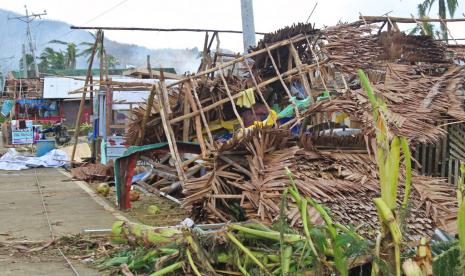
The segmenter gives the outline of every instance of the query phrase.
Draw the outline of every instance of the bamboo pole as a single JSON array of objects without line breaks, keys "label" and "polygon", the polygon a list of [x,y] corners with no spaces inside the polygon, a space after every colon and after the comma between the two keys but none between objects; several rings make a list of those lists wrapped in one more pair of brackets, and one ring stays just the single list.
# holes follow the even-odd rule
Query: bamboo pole
[{"label": "bamboo pole", "polygon": [[160,67],[160,80],[159,84],[163,95],[163,102],[164,106],[166,109],[168,117],[172,114],[171,106],[170,105],[169,100],[169,96],[165,82],[165,80],[163,70],[161,66]]},{"label": "bamboo pole", "polygon": [[257,93],[260,97],[266,107],[269,113],[272,110],[266,101],[261,90],[258,85],[257,81],[252,70],[247,61],[244,62],[247,68],[247,69],[251,76],[251,78],[253,82],[255,88],[257,92]]},{"label": "bamboo pole", "polygon": [[[265,45],[268,55],[271,61],[275,71],[285,91],[288,96],[292,106],[294,107],[295,113],[297,118],[300,118],[300,113],[297,106],[293,100],[292,102],[292,95],[289,90],[283,79],[274,59],[268,46]],[[288,41],[291,42],[291,40]],[[299,69],[296,70],[299,71]]]},{"label": "bamboo pole", "polygon": [[150,55],[147,55],[147,68],[149,75],[150,79],[153,79],[153,75],[151,66]]},{"label": "bamboo pole", "polygon": [[[389,17],[389,18],[392,22],[403,23],[409,23],[426,22],[441,22],[441,19],[427,18],[422,18],[414,19],[410,18],[394,17]],[[358,18],[362,19],[362,17],[367,22],[382,22],[387,20],[387,16],[361,16]],[[455,18],[451,19],[443,19],[444,22],[461,22],[465,21],[465,18]]]},{"label": "bamboo pole", "polygon": [[[190,104],[190,106],[194,113],[198,113],[194,119],[195,126],[196,130],[197,139],[201,148],[202,156],[206,157],[207,150],[206,147],[203,137],[202,132],[201,122],[199,116],[198,117],[199,111],[192,96],[191,91],[191,87],[190,83],[186,83],[184,87],[184,92],[185,96]],[[194,116],[191,116],[187,117],[184,115],[185,119],[188,119]],[[188,115],[192,114],[192,113],[188,114]],[[170,123],[172,123],[171,120]]]},{"label": "bamboo pole", "polygon": [[[170,123],[176,123],[182,121],[187,118],[191,118],[195,116],[199,115],[199,111],[193,111],[191,113],[174,118],[170,120]],[[224,104],[230,100],[229,98],[225,98],[220,100],[219,100],[210,105],[203,108],[204,112],[206,112]],[[269,79],[258,84],[257,88],[251,88],[255,91],[254,92],[261,88],[274,82],[279,80],[279,76],[275,76],[275,77]],[[294,74],[298,73],[298,70],[299,69],[295,68],[287,72],[281,74],[282,77],[285,77]],[[302,69],[308,70],[313,68],[316,67],[316,64],[309,64],[311,65],[307,65]],[[241,95],[242,94],[238,93],[232,96],[233,99],[235,99],[241,96]],[[320,64],[324,63],[327,61],[326,60],[321,63]]]},{"label": "bamboo pole", "polygon": [[186,179],[182,166],[182,161],[179,154],[176,143],[175,137],[170,124],[167,116],[167,112],[166,108],[163,103],[163,95],[161,91],[160,82],[156,88],[156,91],[160,113],[160,115],[165,134],[171,154],[174,159],[175,167],[177,171],[182,186],[184,186],[184,182]]},{"label": "bamboo pole", "polygon": [[243,121],[238,112],[236,106],[234,99],[232,96],[230,91],[226,80],[222,71],[222,69],[221,69],[218,71],[225,86],[226,92],[230,101],[232,105],[233,110],[242,128],[245,128]]},{"label": "bamboo pole", "polygon": [[[228,62],[223,63],[213,68],[211,68],[202,72],[197,73],[191,76],[192,78],[196,78],[219,70],[230,66],[237,63],[242,62],[249,58],[268,52],[266,48],[244,55],[238,58]],[[295,43],[305,40],[306,36],[300,34],[288,40],[284,40],[268,46],[268,49],[271,50],[284,46],[288,45],[290,40]],[[184,82],[188,81],[188,78],[186,78],[173,82],[166,87],[172,87]]]},{"label": "bamboo pole", "polygon": [[196,90],[196,83],[191,79],[190,78],[190,82],[192,86],[192,90],[200,112],[201,118],[205,127],[206,131],[210,141],[210,143],[214,148],[214,140],[211,132],[208,125],[208,120],[207,122],[205,114],[204,112]]},{"label": "bamboo pole", "polygon": [[[101,30],[134,31],[146,31],[169,32],[210,32],[227,33],[231,33],[242,34],[242,31],[230,30],[207,29],[184,28],[157,28],[135,27],[115,27],[93,26],[89,27],[85,26],[71,26],[70,29],[82,29],[89,30],[96,29]],[[261,32],[255,32],[255,34],[261,35],[265,35],[267,33]]]},{"label": "bamboo pole", "polygon": [[324,89],[329,92],[328,88],[327,87],[324,79],[322,75],[322,71],[320,65],[318,56],[316,54],[311,46],[311,44],[307,37],[306,38],[308,47],[310,50],[316,62],[316,63],[318,70],[320,73],[319,75],[323,85]]},{"label": "bamboo pole", "polygon": [[[440,20],[443,25],[444,27],[445,25],[446,30],[451,38],[453,39],[456,45],[458,45],[458,44],[457,40],[453,37],[451,32],[450,31],[450,30],[447,25],[447,21],[446,23],[445,20],[441,18],[440,19]],[[446,42],[447,44],[447,41]]]},{"label": "bamboo pole", "polygon": [[141,131],[140,131],[138,139],[136,141],[136,145],[141,145],[142,142],[145,137],[146,127],[149,116],[150,115],[153,104],[156,91],[156,88],[154,84],[147,100],[147,104],[145,112],[142,120],[141,127]]},{"label": "bamboo pole", "polygon": [[105,131],[106,137],[109,137],[111,134],[111,127],[110,127],[112,123],[112,101],[113,91],[111,86],[107,86],[106,88],[105,99],[105,106],[106,104],[105,113]]},{"label": "bamboo pole", "polygon": [[290,42],[290,51],[300,75],[303,85],[307,94],[310,98],[313,103],[314,101],[311,91],[311,87],[306,76],[303,73],[301,69],[302,63],[298,54],[297,50],[291,40]]},{"label": "bamboo pole", "polygon": [[[190,123],[190,119],[189,118],[185,118],[183,124],[183,141],[188,142],[189,140]],[[188,96],[184,95],[183,104],[183,113],[184,115],[189,114],[191,109],[190,108]],[[182,90],[184,87],[181,88],[181,89]]]},{"label": "bamboo pole", "polygon": [[[80,124],[82,113],[85,104],[86,92],[87,88],[85,88],[85,90],[81,97],[81,99],[75,125],[74,142],[71,158],[71,162],[74,162],[74,159],[76,151],[79,136]],[[89,62],[88,69],[86,74],[86,78],[85,83],[87,86],[89,82],[92,74],[92,69],[93,61],[100,38],[101,39],[102,35],[101,31],[99,31],[96,38],[95,42],[93,46],[92,51]]]}]

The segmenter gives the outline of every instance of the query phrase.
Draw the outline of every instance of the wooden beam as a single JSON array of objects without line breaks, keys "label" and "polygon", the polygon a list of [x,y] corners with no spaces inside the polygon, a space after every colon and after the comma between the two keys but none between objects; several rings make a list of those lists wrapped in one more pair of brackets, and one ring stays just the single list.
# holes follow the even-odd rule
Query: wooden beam
[{"label": "wooden beam", "polygon": [[[183,88],[184,94],[188,101],[193,112],[188,114],[183,115],[184,119],[188,119],[192,117],[193,116],[189,116],[190,114],[197,113],[197,115],[194,119],[195,126],[196,130],[197,139],[199,143],[202,152],[202,156],[206,157],[207,151],[204,139],[203,139],[201,123],[200,117],[198,116],[199,112],[199,111],[191,93],[192,88],[190,83],[186,83]],[[172,123],[171,120],[170,123]]]},{"label": "wooden beam", "polygon": [[[196,78],[208,74],[233,65],[237,63],[242,62],[249,58],[268,52],[266,48],[244,55],[238,58],[228,62],[222,63],[219,65],[210,69],[195,74],[189,77]],[[291,42],[296,43],[306,39],[306,35],[300,34],[288,40],[284,40],[268,46],[269,51],[287,45]],[[186,78],[176,81],[168,85],[167,88],[172,87],[177,85],[181,83],[189,81],[188,76]]]},{"label": "wooden beam", "polygon": [[186,180],[186,176],[182,167],[182,161],[179,154],[174,134],[168,119],[166,107],[164,105],[163,95],[161,90],[160,83],[159,83],[155,91],[156,91],[158,106],[159,104],[160,115],[166,138],[169,146],[170,152],[174,160],[176,170],[180,181],[182,186],[184,186],[184,181]]},{"label": "wooden beam", "polygon": [[[231,91],[230,91],[226,80],[222,71],[222,69],[220,69],[219,72],[220,75],[226,90],[227,94],[232,106],[233,110],[238,121],[242,128],[245,128],[244,122],[243,121],[237,110],[236,105],[234,99],[231,94]],[[238,94],[240,94],[239,92]]]},{"label": "wooden beam", "polygon": [[[199,115],[199,110],[174,118],[170,120],[170,123],[176,123],[182,121],[186,118],[190,118]],[[231,100],[229,98],[226,98],[219,100],[210,105],[203,108],[204,112],[206,112],[213,109],[226,103]],[[279,76],[276,76],[260,83],[257,87],[251,88],[255,91],[254,92],[263,87],[279,80]],[[294,74],[298,73],[298,69],[297,68],[293,68],[293,69],[287,72],[281,74],[281,77],[285,77]],[[308,70],[313,68],[316,67],[316,64],[311,64],[309,65],[305,65],[305,66],[301,68],[304,70]],[[235,99],[241,96],[243,96],[239,93],[232,95],[233,100],[234,99]],[[320,65],[326,62],[326,60],[321,62],[320,61]]]},{"label": "wooden beam", "polygon": [[150,115],[153,104],[156,91],[156,87],[157,86],[153,85],[149,96],[147,100],[147,104],[146,108],[142,121],[141,126],[141,130],[135,144],[137,145],[141,145],[145,136],[147,122]]},{"label": "wooden beam", "polygon": [[[112,27],[98,26],[100,27],[94,26],[90,27],[84,26],[72,26],[69,28],[73,29],[96,30],[102,30],[125,31],[146,31],[169,32],[210,32],[225,33],[229,33],[242,34],[242,31],[230,30],[205,29],[187,28],[157,28],[135,27]],[[265,32],[255,32],[255,34],[261,35],[265,35]]]},{"label": "wooden beam", "polygon": [[[83,94],[82,95],[78,112],[75,124],[74,142],[71,157],[71,162],[74,162],[74,159],[78,142],[80,129],[80,122],[85,103],[86,93],[87,87],[86,87]],[[97,36],[93,46],[91,55],[89,61],[88,67],[86,75],[85,85],[87,86],[89,83],[91,78],[92,72],[92,67],[94,58],[99,41],[103,36],[101,32],[97,32]]]},{"label": "wooden beam", "polygon": [[[300,68],[302,64],[302,63],[298,54],[297,50],[291,40],[290,45],[290,52],[294,60],[294,64],[295,63],[300,75],[302,83],[308,96],[309,96],[312,102],[314,102],[311,91],[311,87],[306,75],[304,74]],[[311,46],[312,45],[308,46],[311,47]]]},{"label": "wooden beam", "polygon": [[[285,83],[281,74],[268,46],[265,46],[266,49],[269,57],[271,61],[275,71],[285,91],[289,98],[289,100],[294,109],[296,117],[296,118],[300,118],[300,113],[296,104],[292,100],[292,95],[289,90],[289,89]],[[300,68],[300,67],[297,66],[297,67],[299,72]],[[291,40],[288,41],[291,43]]]},{"label": "wooden beam", "polygon": [[[445,22],[461,22],[465,21],[465,18],[453,18],[449,19],[431,18],[413,18],[393,17],[389,17],[389,21],[400,23],[408,23],[429,22],[441,22],[442,19]],[[387,20],[388,20],[388,16],[360,16],[359,19],[364,20],[369,23],[376,22],[383,22]]]},{"label": "wooden beam", "polygon": [[253,82],[255,88],[258,94],[266,107],[269,113],[271,110],[271,109],[263,95],[263,94],[259,86],[258,85],[257,81],[251,68],[247,61],[245,61],[244,64],[246,65],[247,69],[251,76],[251,78]]},{"label": "wooden beam", "polygon": [[196,88],[196,83],[191,78],[191,83],[194,96],[195,99],[197,103],[203,123],[212,147],[216,147],[214,145],[215,140],[214,140],[211,132],[209,128],[208,123],[199,98],[198,95]]}]

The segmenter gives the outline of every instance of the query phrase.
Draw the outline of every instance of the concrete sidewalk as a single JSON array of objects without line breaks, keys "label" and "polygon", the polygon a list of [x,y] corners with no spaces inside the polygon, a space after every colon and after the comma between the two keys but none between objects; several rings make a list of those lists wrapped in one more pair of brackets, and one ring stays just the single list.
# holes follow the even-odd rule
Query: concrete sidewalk
[{"label": "concrete sidewalk", "polygon": [[[46,217],[43,210],[41,197],[36,184],[36,174],[41,186],[52,227],[53,233],[57,236],[82,233],[83,229],[94,229],[109,228],[116,219],[114,214],[119,214],[110,207],[103,208],[103,200],[100,205],[85,184],[72,181],[58,169],[41,168],[34,171],[34,169],[10,172],[0,170],[0,241],[29,240],[33,241],[50,240],[50,232]],[[0,250],[0,275],[75,275],[65,264],[65,260],[61,257],[42,259],[20,259],[4,254]],[[73,262],[81,275],[98,275],[98,272],[79,263]]]}]

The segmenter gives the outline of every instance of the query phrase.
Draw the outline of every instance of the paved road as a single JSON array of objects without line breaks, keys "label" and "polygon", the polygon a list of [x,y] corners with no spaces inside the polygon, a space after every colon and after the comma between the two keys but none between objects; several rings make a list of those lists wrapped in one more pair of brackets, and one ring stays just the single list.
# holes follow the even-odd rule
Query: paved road
[{"label": "paved road", "polygon": [[[43,168],[19,171],[11,172],[0,171],[0,241],[10,240],[50,240],[49,226],[43,210],[41,197],[36,185],[36,174],[42,190],[54,234],[57,236],[80,233],[85,229],[111,228],[111,225],[116,219],[111,212],[95,201],[85,190],[85,186],[72,181],[57,169]],[[43,259],[20,259],[6,255],[0,251],[0,275],[74,275],[70,269],[65,266],[65,260],[59,257]],[[80,275],[98,275],[97,271],[88,268],[81,264],[73,262],[78,269]]]}]

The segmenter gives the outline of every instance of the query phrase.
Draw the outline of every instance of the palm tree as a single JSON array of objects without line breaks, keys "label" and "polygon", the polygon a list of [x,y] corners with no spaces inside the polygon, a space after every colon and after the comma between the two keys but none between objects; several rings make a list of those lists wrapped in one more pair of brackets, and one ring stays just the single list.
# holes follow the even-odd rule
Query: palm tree
[{"label": "palm tree", "polygon": [[29,71],[32,70],[33,65],[34,63],[34,59],[32,55],[30,54],[26,54],[26,68],[24,68],[24,65],[23,58],[22,56],[19,62],[19,66],[20,70],[24,72],[25,71],[27,72],[26,75],[29,76]]},{"label": "palm tree", "polygon": [[[453,18],[458,6],[458,0],[438,0],[438,7],[439,17],[443,19],[447,19],[447,12],[449,12],[450,18]],[[418,12],[421,18],[426,17],[426,16],[431,10],[436,1],[437,0],[425,0],[418,5]],[[447,23],[442,21],[440,24],[442,38],[447,41],[448,40]]]},{"label": "palm tree", "polygon": [[65,65],[67,69],[76,69],[76,59],[78,55],[77,52],[78,51],[77,46],[75,43],[68,43],[63,41],[57,40],[53,40],[48,43],[64,45],[66,46],[65,55]]},{"label": "palm tree", "polygon": [[[86,47],[77,55],[80,56],[86,56],[88,57],[87,61],[89,64],[91,56],[94,44],[95,43],[93,42],[83,42],[78,45],[82,45]],[[106,53],[106,61],[108,65],[108,68],[114,68],[118,65],[120,64],[117,58],[114,56],[110,54]],[[95,56],[100,56],[101,52],[104,51],[104,47],[100,41],[98,41]],[[94,41],[97,39],[97,35],[90,32],[89,33],[93,38]]]},{"label": "palm tree", "polygon": [[40,69],[44,71],[51,69],[66,69],[67,67],[65,54],[61,51],[56,51],[50,47],[46,47],[42,52],[40,56],[41,63],[40,61],[39,65]]}]

